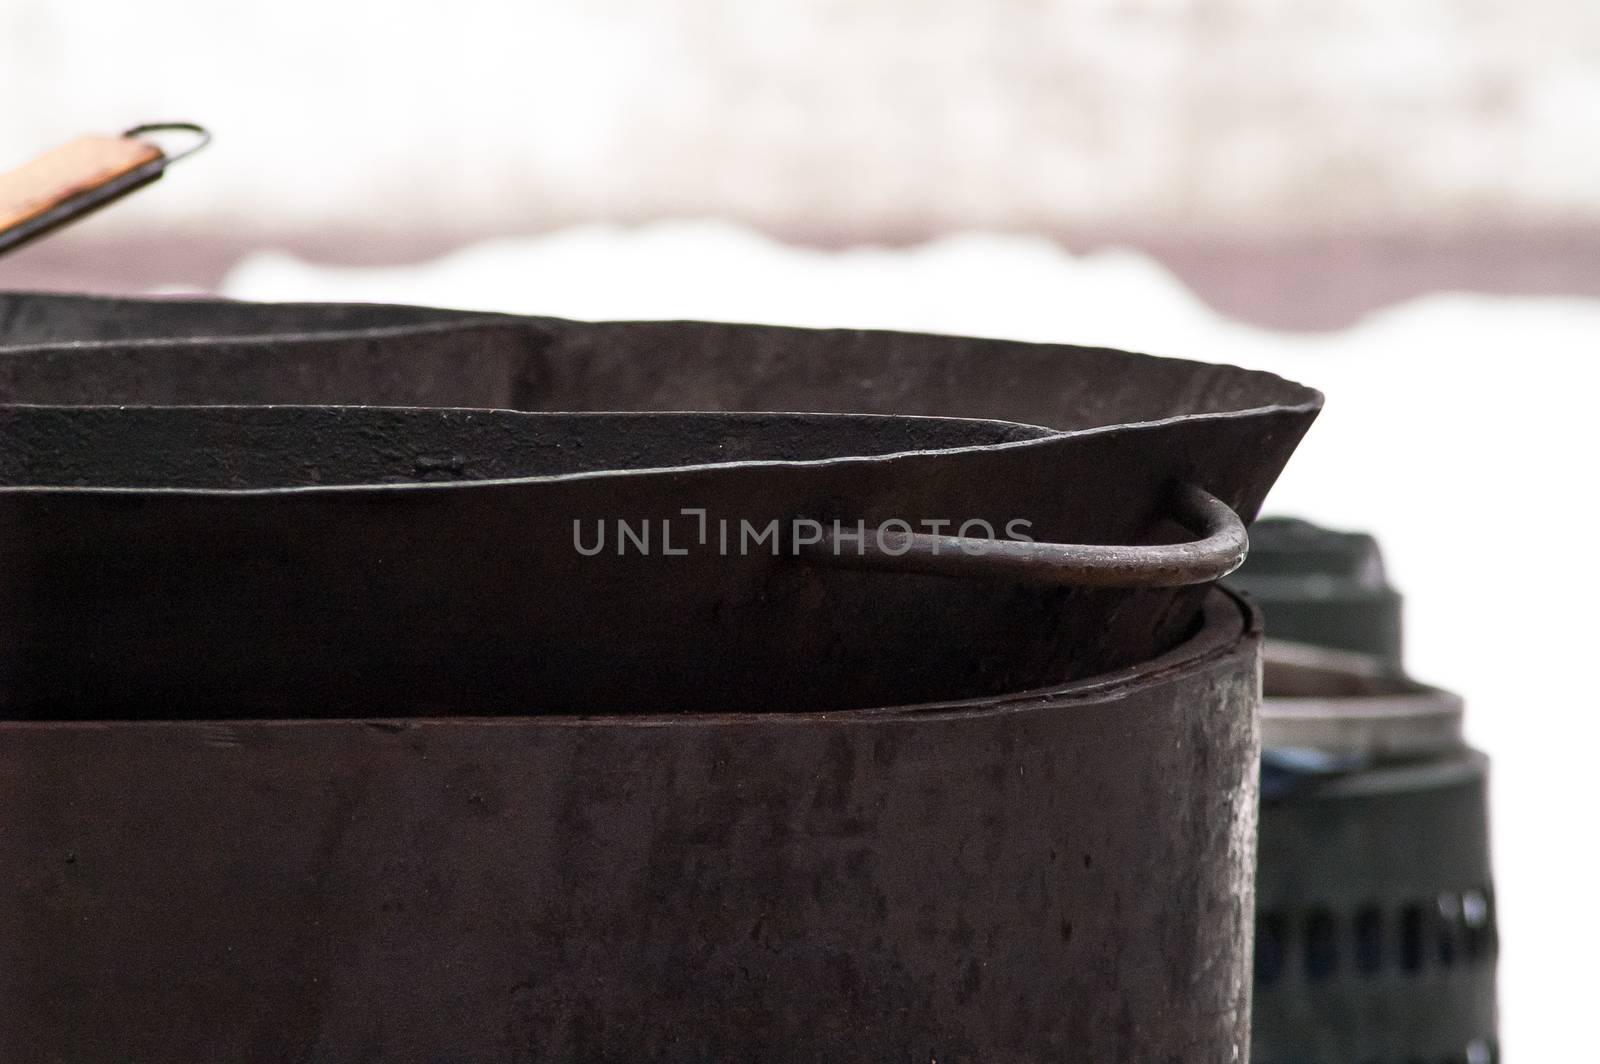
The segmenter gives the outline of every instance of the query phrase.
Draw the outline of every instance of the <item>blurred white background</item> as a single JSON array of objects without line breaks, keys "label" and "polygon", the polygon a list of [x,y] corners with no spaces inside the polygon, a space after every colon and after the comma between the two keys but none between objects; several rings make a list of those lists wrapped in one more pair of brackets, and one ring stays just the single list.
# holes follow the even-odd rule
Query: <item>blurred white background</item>
[{"label": "blurred white background", "polygon": [[1026,0],[544,0],[530,4],[461,0],[447,5],[349,0],[200,5],[180,0],[5,0],[0,26],[0,167],[74,135],[163,118],[196,118],[216,128],[218,142],[163,186],[0,268],[0,283],[115,288],[150,280],[212,287],[237,255],[266,242],[333,263],[413,261],[482,236],[537,233],[580,222],[715,216],[810,246],[913,242],[954,228],[1042,233],[1077,250],[1131,243],[1151,250],[1210,303],[1238,317],[1292,327],[1333,327],[1394,299],[1444,286],[1496,291],[1600,292],[1600,8],[1586,0]]},{"label": "blurred white background", "polygon": [[464,0],[446,6],[281,0],[271,6],[8,2],[0,11],[0,167],[80,133],[162,118],[195,118],[216,128],[217,144],[151,189],[72,231],[0,262],[0,287],[203,288],[246,297],[412,301],[589,317],[693,317],[927,329],[1113,346],[1262,366],[1325,389],[1329,405],[1268,507],[1379,535],[1406,600],[1411,670],[1468,697],[1470,735],[1494,758],[1495,847],[1502,913],[1504,1042],[1514,1063],[1584,1058],[1600,933],[1583,900],[1600,880],[1593,828],[1600,703],[1590,657],[1597,597],[1593,433],[1600,374],[1600,8],[1583,0],[1356,2],[1241,0],[743,1],[556,0],[523,6]]},{"label": "blurred white background", "polygon": [[113,128],[158,116],[196,116],[216,125],[226,144],[178,195],[151,200],[148,217],[176,225],[227,225],[262,233],[336,226],[377,230],[506,231],[588,219],[714,213],[801,235],[823,232],[856,240],[945,226],[1329,233],[1399,224],[1443,227],[1600,220],[1598,7],[1583,0],[1496,3],[1483,0],[989,0],[743,0],[553,0],[521,5],[485,0],[423,5],[284,0],[269,4],[8,2],[0,12],[1,154],[26,154],[76,129]]}]

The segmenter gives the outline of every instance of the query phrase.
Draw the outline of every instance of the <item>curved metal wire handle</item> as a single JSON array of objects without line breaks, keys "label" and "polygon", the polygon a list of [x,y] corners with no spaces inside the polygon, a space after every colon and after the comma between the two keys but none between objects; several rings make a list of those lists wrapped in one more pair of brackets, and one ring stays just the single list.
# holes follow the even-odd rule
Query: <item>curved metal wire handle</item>
[{"label": "curved metal wire handle", "polygon": [[1026,584],[1080,587],[1174,587],[1212,582],[1234,571],[1243,561],[1249,547],[1244,523],[1227,504],[1196,486],[1185,485],[1174,491],[1175,519],[1202,538],[1184,543],[1142,546],[1063,544],[948,536],[884,529],[867,530],[863,536],[841,536],[824,527],[820,542],[797,544],[797,554],[808,563],[861,569],[1003,580]]}]

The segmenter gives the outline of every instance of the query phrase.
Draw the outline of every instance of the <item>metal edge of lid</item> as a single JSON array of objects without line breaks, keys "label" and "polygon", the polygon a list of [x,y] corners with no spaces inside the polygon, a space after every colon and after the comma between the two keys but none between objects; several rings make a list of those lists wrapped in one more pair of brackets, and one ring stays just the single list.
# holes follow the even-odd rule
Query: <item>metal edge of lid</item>
[{"label": "metal edge of lid", "polygon": [[1311,751],[1337,759],[1356,758],[1364,761],[1424,758],[1463,750],[1464,703],[1459,695],[1400,676],[1376,657],[1268,638],[1264,648],[1264,696],[1261,715],[1263,749]]}]

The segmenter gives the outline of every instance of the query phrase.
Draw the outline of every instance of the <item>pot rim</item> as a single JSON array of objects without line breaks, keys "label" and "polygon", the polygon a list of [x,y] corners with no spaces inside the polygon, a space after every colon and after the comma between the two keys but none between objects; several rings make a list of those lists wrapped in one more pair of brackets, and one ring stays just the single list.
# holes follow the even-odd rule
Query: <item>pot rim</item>
[{"label": "pot rim", "polygon": [[475,414],[509,418],[670,417],[867,419],[986,424],[1039,432],[1034,437],[996,443],[907,450],[868,455],[844,455],[815,459],[760,459],[582,471],[570,473],[441,481],[296,485],[242,488],[148,487],[114,485],[0,485],[0,495],[29,493],[225,497],[404,493],[419,491],[461,491],[620,478],[668,477],[727,470],[800,470],[882,466],[919,458],[972,454],[1000,454],[1120,433],[1140,433],[1178,424],[1224,421],[1280,411],[1309,411],[1320,407],[1320,401],[1302,406],[1275,406],[1245,411],[1176,415],[1158,420],[1063,431],[1019,421],[941,416],[794,411],[658,410],[528,411],[489,407],[447,407],[289,404],[188,404],[184,405],[0,404],[1,409],[110,412],[249,411],[370,411],[421,416]]},{"label": "pot rim", "polygon": [[224,738],[230,730],[269,727],[368,727],[390,732],[449,727],[503,728],[514,727],[588,728],[599,727],[655,728],[732,727],[741,728],[828,724],[837,725],[887,724],[906,721],[953,722],[1035,711],[1045,705],[1066,711],[1079,703],[1100,703],[1119,699],[1138,689],[1163,685],[1211,668],[1227,657],[1241,653],[1257,657],[1262,631],[1261,612],[1230,589],[1213,585],[1204,599],[1198,630],[1174,648],[1146,662],[1060,684],[982,697],[832,711],[778,711],[577,714],[350,717],[126,719],[67,720],[59,719],[0,720],[0,735],[16,730],[75,729],[90,730],[211,726]]}]

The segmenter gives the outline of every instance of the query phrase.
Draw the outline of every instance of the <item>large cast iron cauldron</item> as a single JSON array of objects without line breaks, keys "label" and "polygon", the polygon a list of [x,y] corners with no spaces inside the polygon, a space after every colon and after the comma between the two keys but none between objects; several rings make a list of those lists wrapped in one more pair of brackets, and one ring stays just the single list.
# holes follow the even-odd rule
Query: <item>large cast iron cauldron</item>
[{"label": "large cast iron cauldron", "polygon": [[1247,519],[1249,498],[1263,494],[1322,404],[1319,392],[1266,373],[1104,349],[888,332],[801,329],[697,322],[591,323],[389,306],[231,303],[218,301],[138,300],[0,293],[0,404],[224,404],[377,405],[564,411],[797,411],[975,418],[1036,425],[1079,436],[1115,435],[1136,442],[1139,455],[1100,475],[1111,490],[1093,503],[1116,499],[1124,508],[1155,504],[1139,494],[1146,480],[1198,480],[1224,466],[1238,484],[1233,501]]},{"label": "large cast iron cauldron", "polygon": [[[14,639],[0,680],[13,715],[194,715],[217,703],[247,714],[627,710],[646,692],[654,709],[824,709],[986,694],[1113,669],[1163,652],[1193,630],[1203,592],[1182,585],[1213,578],[1237,560],[1243,537],[1227,506],[1247,520],[1317,410],[1318,394],[1267,374],[1099,350],[885,333],[831,332],[688,323],[599,325],[394,308],[174,303],[12,296],[0,300],[0,400],[41,403],[383,402],[558,409],[810,409],[1000,417],[1053,429],[1002,428],[1001,437],[831,443],[772,437],[736,462],[744,443],[669,455],[659,447],[679,423],[632,421],[599,468],[499,468],[450,435],[489,415],[447,415],[425,432],[417,414],[279,414],[273,451],[319,450],[313,469],[259,476],[230,456],[261,441],[202,434],[192,442],[233,479],[172,479],[137,456],[181,444],[188,424],[267,415],[61,411],[12,414],[17,443],[0,501],[0,562],[17,577],[0,586],[0,611]],[[1064,548],[989,549],[979,559],[929,533],[913,533],[849,573],[831,571],[850,551],[815,550],[812,557],[585,557],[570,548],[572,519],[663,523],[699,508],[715,519],[730,518],[841,520],[847,527],[980,519],[996,531],[1023,520],[1031,537]],[[405,431],[360,428],[348,447],[310,426],[409,417]],[[72,470],[38,456],[63,449],[82,458]],[[454,484],[358,484],[370,466],[385,479]],[[1145,590],[1082,590],[1083,583],[1145,585]],[[960,587],[922,572],[971,575]],[[211,653],[191,654],[203,632]]]},{"label": "large cast iron cauldron", "polygon": [[1260,449],[1255,474],[1271,479],[1322,403],[1318,392],[1263,372],[1096,348],[877,331],[806,329],[703,322],[585,322],[386,305],[241,303],[214,300],[124,299],[0,292],[0,403],[335,404],[511,408],[525,410],[668,410],[819,411],[981,418],[1040,425],[1063,431],[1137,431],[1167,458],[1208,441],[1196,425],[1216,421],[1244,429]]},{"label": "large cast iron cauldron", "polygon": [[[1080,516],[1073,486],[1086,475],[1077,441],[1050,430],[992,422],[842,415],[564,414],[369,408],[90,408],[0,407],[0,610],[9,623],[0,650],[1,703],[10,717],[152,717],[827,709],[999,693],[1138,662],[1187,632],[1174,620],[1110,591],[1094,596],[1021,581],[1105,575],[1070,549],[1015,543],[1025,554],[973,554],[952,543],[920,560],[877,531],[892,519],[981,521],[996,531],[1019,522],[1041,539],[1103,525],[1105,513]],[[1210,500],[1222,524],[1213,563],[1229,568],[1243,551],[1243,532],[1224,505]],[[1181,569],[1195,546],[1121,551]],[[906,564],[970,575],[955,581],[900,572]],[[1156,582],[1203,579],[1165,565],[1152,571]],[[1151,515],[1123,514],[1130,535]],[[829,544],[834,522],[855,532]]]},{"label": "large cast iron cauldron", "polygon": [[[145,719],[0,723],[0,783],[17,815],[0,834],[0,860],[21,871],[0,888],[1,919],[31,933],[7,938],[0,969],[16,1009],[0,1017],[0,1048],[41,1046],[69,1059],[791,1060],[1243,1060],[1254,787],[1255,627],[1234,602],[1195,587],[1078,588],[1040,581],[1034,562],[1105,577],[1156,551],[1162,584],[1194,579],[1181,522],[1212,547],[1230,545],[1229,526],[1200,491],[1248,518],[1317,408],[1316,394],[1263,375],[1100,351],[930,337],[682,324],[594,325],[398,309],[127,304],[15,296],[0,304],[0,397],[41,403],[342,403],[536,408],[805,410],[938,415],[1013,421],[1006,439],[944,438],[921,450],[786,453],[775,467],[746,462],[617,469],[531,480],[545,486],[609,478],[626,494],[636,479],[751,481],[790,513],[830,512],[796,487],[860,466],[870,521],[887,519],[903,504],[1024,495],[1058,509],[1050,539],[1121,546],[1047,551],[958,580],[924,571],[842,570],[817,555],[777,559],[743,617],[774,609],[873,617],[874,637],[807,646],[742,690],[763,713],[695,712],[740,707],[618,699],[617,712],[527,716],[530,701],[497,717],[394,717],[398,683],[362,704],[363,720],[239,719],[231,697],[150,700]],[[64,572],[114,560],[115,507],[227,511],[224,501],[339,498],[339,516],[319,524],[308,501],[287,521],[299,551],[377,498],[492,500],[505,481],[430,482],[471,464],[401,453],[324,487],[116,489],[27,479],[7,495],[27,563],[55,564],[61,545],[83,552]],[[818,713],[785,686],[818,662],[826,678],[851,654],[883,683],[856,707]],[[1059,637],[1070,669],[1058,682],[1033,685],[994,660]],[[516,559],[502,534],[458,557],[482,588]],[[930,675],[985,679],[972,702],[915,706]],[[631,671],[640,605],[619,592],[610,658]],[[6,619],[16,631],[57,609],[38,581]],[[469,635],[513,617],[526,595],[465,618]],[[598,625],[581,595],[531,607]],[[930,633],[964,662],[947,674],[915,640]],[[181,546],[226,556],[192,520]],[[154,580],[174,579],[172,540],[139,544],[167,554]],[[665,608],[648,618],[656,626],[705,624]],[[38,411],[83,426],[112,412]],[[389,413],[323,411],[290,416],[368,419]],[[62,704],[36,707],[54,716],[105,717]],[[280,709],[300,719],[319,712],[315,697]],[[191,414],[130,412],[159,427]],[[152,570],[127,566],[116,573],[136,589]],[[85,1016],[83,999],[116,1002]]]},{"label": "large cast iron cauldron", "polygon": [[1239,602],[1212,591],[1200,630],[1164,657],[1110,675],[975,702],[815,714],[658,714],[388,720],[0,722],[0,928],[0,1060],[338,1062],[675,1061],[849,1062],[1244,1061],[1247,1049],[1258,632]]}]

